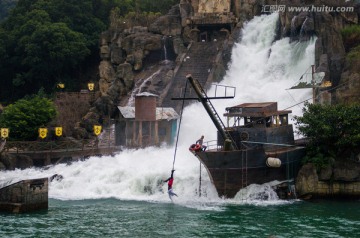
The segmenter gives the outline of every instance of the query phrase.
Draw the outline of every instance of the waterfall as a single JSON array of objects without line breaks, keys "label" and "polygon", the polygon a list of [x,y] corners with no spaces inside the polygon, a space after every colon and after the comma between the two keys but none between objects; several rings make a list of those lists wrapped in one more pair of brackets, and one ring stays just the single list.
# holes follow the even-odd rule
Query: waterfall
[{"label": "waterfall", "polygon": [[295,22],[297,18],[297,16],[294,16],[291,21],[291,37],[295,37],[297,34],[297,30],[295,24]]},{"label": "waterfall", "polygon": [[135,85],[133,90],[128,101],[127,107],[128,106],[134,106],[135,102],[135,96],[140,93],[141,93],[143,88],[147,85],[147,83],[154,79],[154,77],[158,75],[159,74],[161,70],[160,69],[158,70],[150,76],[144,80],[139,80],[141,81],[137,84],[139,85]]},{"label": "waterfall", "polygon": [[[291,87],[314,61],[314,51],[315,39],[305,42],[290,42],[289,37],[274,42],[278,15],[274,14],[256,17],[245,25],[242,31],[242,39],[233,47],[231,64],[221,84],[236,87],[237,96],[230,100],[214,100],[213,105],[221,116],[226,107],[232,106],[247,102],[254,102],[277,101],[280,109],[284,109],[312,95],[310,90],[292,92],[285,90]],[[166,185],[160,182],[170,175],[175,148],[164,145],[160,148],[152,147],[135,150],[127,149],[114,156],[92,157],[84,161],[74,162],[70,165],[60,164],[44,169],[30,169],[0,172],[0,182],[7,179],[49,177],[54,174],[62,174],[64,180],[50,182],[49,197],[59,199],[89,199],[110,198],[169,202],[166,192]],[[200,103],[196,102],[185,108],[180,130],[175,169],[174,191],[180,196],[174,200],[178,203],[188,204],[196,201],[210,203],[217,202],[221,203],[205,169],[202,169],[202,194],[207,194],[199,199],[197,191],[199,184],[199,162],[188,149],[201,135],[205,135],[205,141],[216,139],[216,129]],[[296,115],[301,114],[301,107],[291,108]],[[134,91],[134,95],[141,90],[141,85]],[[210,97],[214,89],[212,88],[208,91]],[[235,198],[230,202],[242,202]],[[246,195],[251,199],[255,196]],[[266,196],[272,198],[271,194]]]},{"label": "waterfall", "polygon": [[164,58],[165,61],[168,60],[167,45],[167,37],[165,36],[163,36],[162,41],[163,46]]}]

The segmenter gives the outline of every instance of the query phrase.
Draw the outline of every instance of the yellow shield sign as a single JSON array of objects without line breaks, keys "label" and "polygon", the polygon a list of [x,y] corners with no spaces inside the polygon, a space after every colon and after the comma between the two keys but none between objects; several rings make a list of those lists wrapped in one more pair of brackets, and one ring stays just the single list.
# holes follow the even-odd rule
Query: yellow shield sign
[{"label": "yellow shield sign", "polygon": [[62,127],[55,127],[55,135],[59,137],[62,136]]},{"label": "yellow shield sign", "polygon": [[7,138],[9,135],[9,129],[7,128],[1,128],[1,137],[3,138]]},{"label": "yellow shield sign", "polygon": [[88,83],[88,89],[91,91],[95,90],[94,89],[95,84],[93,83]]},{"label": "yellow shield sign", "polygon": [[101,132],[102,128],[102,126],[94,125],[94,133],[97,137]]},{"label": "yellow shield sign", "polygon": [[39,128],[39,137],[43,139],[47,137],[47,132],[48,132],[47,128]]},{"label": "yellow shield sign", "polygon": [[65,84],[61,83],[57,84],[57,87],[61,89],[64,89],[65,88]]}]

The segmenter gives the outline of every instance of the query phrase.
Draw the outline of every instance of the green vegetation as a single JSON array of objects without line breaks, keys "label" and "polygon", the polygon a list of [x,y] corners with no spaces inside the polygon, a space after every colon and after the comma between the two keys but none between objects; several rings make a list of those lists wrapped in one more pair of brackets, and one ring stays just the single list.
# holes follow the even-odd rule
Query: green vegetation
[{"label": "green vegetation", "polygon": [[133,26],[150,26],[157,18],[161,16],[161,14],[159,13],[147,12],[140,13],[130,12],[124,16],[121,16],[121,12],[119,8],[115,8],[111,11],[110,16],[110,29],[117,30],[123,30],[129,28]]},{"label": "green vegetation", "polygon": [[1,0],[0,3],[0,22],[5,19],[8,15],[11,9],[13,9],[16,5],[18,1],[19,0]]},{"label": "green vegetation", "polygon": [[344,44],[346,51],[348,51],[352,48],[360,44],[360,25],[351,25],[342,29],[341,32],[343,39]]},{"label": "green vegetation", "polygon": [[[18,0],[16,7],[11,11],[9,16],[0,24],[0,101],[7,103],[13,102],[27,95],[35,94],[42,86],[47,94],[51,94],[55,89],[57,83],[61,82],[65,84],[68,91],[78,91],[89,79],[85,73],[99,66],[99,35],[109,27],[110,13],[115,8],[117,18],[121,19],[127,16],[135,23],[142,23],[134,20],[146,17],[144,22],[149,23],[156,17],[167,12],[171,6],[177,4],[179,0],[164,0],[160,1],[146,0],[24,0]],[[1,1],[2,6],[14,1]],[[92,76],[96,79],[96,75]]]},{"label": "green vegetation", "polygon": [[299,132],[310,140],[308,147],[308,153],[305,159],[305,162],[311,162],[316,164],[318,168],[327,164],[331,164],[334,160],[338,160],[348,158],[353,154],[359,153],[360,137],[360,104],[346,105],[329,105],[311,104],[307,103],[303,110],[303,116],[295,117]]},{"label": "green vegetation", "polygon": [[9,140],[35,140],[38,136],[38,131],[39,127],[44,126],[56,117],[56,110],[54,104],[49,100],[38,95],[31,98],[26,99],[22,99],[6,107],[3,112],[0,116],[0,128],[9,128]]},{"label": "green vegetation", "polygon": [[359,45],[355,47],[350,50],[350,51],[347,55],[347,57],[346,55],[348,61],[353,65],[358,65],[360,61],[360,45]]}]

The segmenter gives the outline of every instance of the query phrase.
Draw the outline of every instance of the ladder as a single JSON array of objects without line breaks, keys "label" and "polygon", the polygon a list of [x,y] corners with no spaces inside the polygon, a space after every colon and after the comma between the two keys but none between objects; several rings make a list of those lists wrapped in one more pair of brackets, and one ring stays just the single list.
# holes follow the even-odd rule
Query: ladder
[{"label": "ladder", "polygon": [[203,105],[208,114],[212,120],[214,124],[223,137],[224,141],[227,139],[231,141],[232,148],[236,150],[238,150],[237,144],[236,143],[229,132],[226,128],[219,115],[212,104],[206,93],[198,81],[198,80],[194,79],[190,74],[186,76],[190,83],[194,89],[199,99]]},{"label": "ladder", "polygon": [[247,149],[246,147],[243,151],[242,149],[241,160],[242,164],[241,169],[241,184],[242,188],[248,187],[247,186],[247,174],[248,162]]}]

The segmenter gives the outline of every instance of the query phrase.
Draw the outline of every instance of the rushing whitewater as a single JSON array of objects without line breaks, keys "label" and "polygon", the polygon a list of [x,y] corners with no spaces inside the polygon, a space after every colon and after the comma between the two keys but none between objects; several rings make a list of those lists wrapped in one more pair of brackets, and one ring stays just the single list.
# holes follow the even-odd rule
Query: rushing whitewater
[{"label": "rushing whitewater", "polygon": [[[236,87],[236,98],[231,100],[224,100],[212,101],[220,116],[224,112],[226,107],[248,102],[254,102],[277,101],[280,109],[287,108],[310,97],[312,93],[306,90],[290,91],[286,90],[295,84],[303,73],[307,71],[314,62],[314,48],[315,40],[301,43],[290,43],[288,38],[274,42],[276,25],[278,20],[278,14],[256,17],[244,26],[239,43],[234,46],[232,54],[232,60],[229,70],[221,84]],[[67,200],[83,199],[116,198],[126,200],[144,200],[158,202],[170,202],[166,192],[166,184],[162,184],[161,180],[167,179],[172,168],[175,148],[164,145],[160,148],[152,147],[136,150],[125,150],[115,156],[93,157],[84,161],[75,162],[69,165],[61,164],[45,169],[32,169],[1,172],[0,181],[9,180],[14,181],[27,178],[49,177],[54,174],[60,174],[65,178],[60,181],[54,181],[50,183],[49,195],[51,198]],[[199,199],[199,186],[200,166],[199,162],[188,150],[189,145],[195,142],[201,135],[205,135],[205,141],[216,140],[216,129],[200,103],[195,103],[185,108],[179,135],[179,143],[175,162],[174,191],[180,196],[174,201],[183,204],[191,204],[195,201],[210,204],[214,202],[223,202],[217,195],[204,167],[201,168],[201,195]],[[267,197],[276,200],[273,192],[269,192],[268,187],[251,186],[252,190],[269,193]],[[240,202],[244,197],[249,198],[254,197],[240,194],[230,202]],[[301,107],[294,107],[293,114],[300,115]],[[208,95],[212,94],[215,89],[210,89]]]}]

